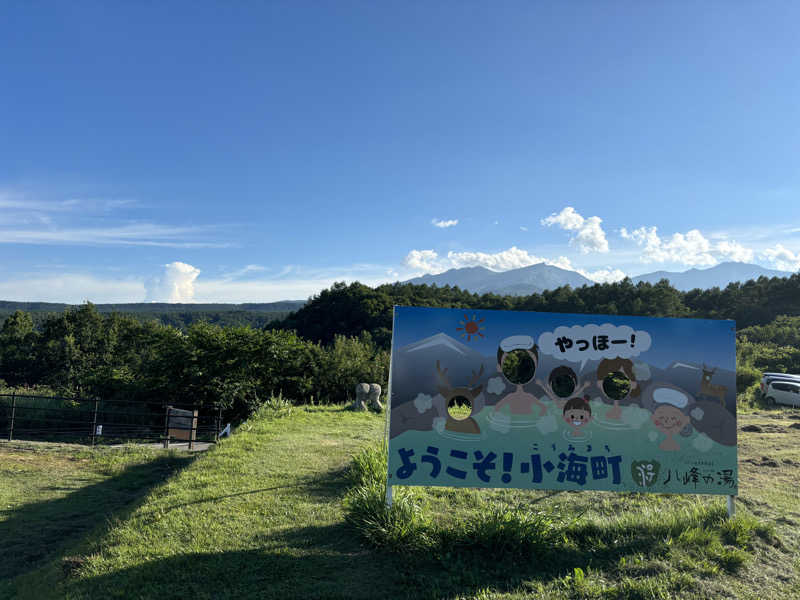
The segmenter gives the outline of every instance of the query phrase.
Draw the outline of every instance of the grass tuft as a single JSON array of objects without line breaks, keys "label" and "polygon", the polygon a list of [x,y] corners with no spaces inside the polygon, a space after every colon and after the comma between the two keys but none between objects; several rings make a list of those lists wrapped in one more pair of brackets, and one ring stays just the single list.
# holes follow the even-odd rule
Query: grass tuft
[{"label": "grass tuft", "polygon": [[[470,500],[457,516],[438,513],[448,492],[434,489],[396,487],[393,508],[385,507],[386,451],[383,445],[371,445],[353,458],[349,473],[351,486],[345,500],[346,519],[369,545],[409,557],[415,555],[437,560],[447,571],[493,568],[484,564],[487,556],[496,564],[535,564],[541,573],[555,576],[566,597],[595,598],[670,598],[694,587],[698,578],[738,573],[748,561],[755,539],[774,540],[774,528],[746,514],[729,520],[724,506],[686,499],[672,505],[663,497],[628,494],[628,504],[637,506],[637,510],[586,515],[587,509],[545,506],[534,510],[531,504],[492,501],[488,494],[502,495],[508,492],[497,491],[481,496],[465,490]],[[618,575],[611,585],[594,575],[598,566],[605,575]]]}]

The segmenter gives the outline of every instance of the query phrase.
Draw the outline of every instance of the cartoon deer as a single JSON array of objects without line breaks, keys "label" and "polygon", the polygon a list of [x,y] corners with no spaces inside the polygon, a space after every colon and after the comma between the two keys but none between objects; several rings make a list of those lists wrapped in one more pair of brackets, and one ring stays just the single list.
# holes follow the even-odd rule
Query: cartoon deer
[{"label": "cartoon deer", "polygon": [[474,413],[474,402],[483,389],[483,385],[476,385],[483,375],[484,367],[477,373],[473,370],[469,385],[460,387],[452,387],[447,376],[447,368],[442,369],[437,359],[436,367],[439,380],[438,391],[445,399],[445,406],[449,407],[451,402],[456,403],[459,397],[467,399],[472,407],[470,415],[463,419],[455,419],[448,411],[445,429],[452,431],[464,433],[480,433],[480,428],[472,417]]},{"label": "cartoon deer", "polygon": [[716,368],[710,369],[703,363],[703,373],[700,386],[700,395],[711,397],[717,397],[719,400],[721,405],[725,406],[725,396],[727,392],[727,387],[720,385],[714,385],[711,383],[713,375],[716,371]]}]

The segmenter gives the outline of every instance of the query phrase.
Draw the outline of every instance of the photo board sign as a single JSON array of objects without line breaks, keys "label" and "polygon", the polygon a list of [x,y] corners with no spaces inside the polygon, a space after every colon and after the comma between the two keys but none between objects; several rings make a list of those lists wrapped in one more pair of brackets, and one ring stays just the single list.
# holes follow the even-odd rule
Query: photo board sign
[{"label": "photo board sign", "polygon": [[390,382],[388,485],[415,485],[573,490],[595,490],[736,495],[738,487],[736,422],[735,329],[734,321],[407,307],[395,307]]}]

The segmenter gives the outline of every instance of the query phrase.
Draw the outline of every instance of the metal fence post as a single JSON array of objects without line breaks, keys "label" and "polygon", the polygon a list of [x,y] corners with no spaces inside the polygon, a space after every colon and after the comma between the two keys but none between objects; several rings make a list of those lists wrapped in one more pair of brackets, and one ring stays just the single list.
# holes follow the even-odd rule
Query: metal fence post
[{"label": "metal fence post", "polygon": [[98,407],[99,401],[96,399],[94,403],[94,408],[92,428],[91,439],[91,445],[94,446],[95,442],[97,427],[97,419]]},{"label": "metal fence post", "polygon": [[16,399],[15,392],[12,392],[12,401],[11,414],[10,427],[8,437],[8,442],[12,441],[13,437],[13,433],[15,417],[16,407]]},{"label": "metal fence post", "polygon": [[219,439],[219,435],[221,423],[222,409],[221,404],[218,408],[218,412],[216,416],[215,431],[215,443],[218,443]]},{"label": "metal fence post", "polygon": [[164,440],[163,444],[165,449],[169,449],[169,422],[170,412],[171,406],[167,406],[166,409],[165,417],[164,436]]},{"label": "metal fence post", "polygon": [[193,412],[191,423],[191,427],[189,440],[188,447],[189,450],[193,450],[194,446],[194,443],[196,435],[198,420],[198,411],[196,408]]}]

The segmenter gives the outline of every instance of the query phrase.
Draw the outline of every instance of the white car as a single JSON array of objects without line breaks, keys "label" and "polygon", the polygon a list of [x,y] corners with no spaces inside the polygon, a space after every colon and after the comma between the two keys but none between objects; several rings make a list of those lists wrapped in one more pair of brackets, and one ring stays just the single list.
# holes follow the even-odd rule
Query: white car
[{"label": "white car", "polygon": [[777,380],[769,383],[765,395],[767,403],[771,405],[778,404],[782,404],[791,406],[800,407],[800,381]]},{"label": "white car", "polygon": [[791,382],[800,383],[800,375],[779,373],[764,373],[761,379],[760,388],[762,397],[766,397],[767,391],[770,384],[775,381],[789,381]]}]

